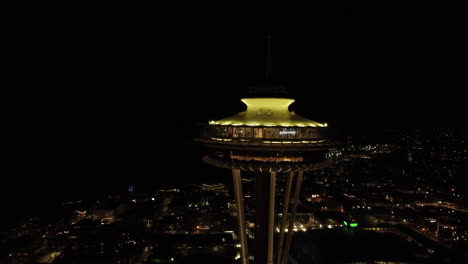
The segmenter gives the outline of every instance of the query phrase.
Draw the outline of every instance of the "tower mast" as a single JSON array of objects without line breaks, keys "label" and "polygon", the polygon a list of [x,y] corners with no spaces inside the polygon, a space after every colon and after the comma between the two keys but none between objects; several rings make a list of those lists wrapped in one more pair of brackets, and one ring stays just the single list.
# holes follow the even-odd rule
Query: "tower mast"
[{"label": "tower mast", "polygon": [[272,74],[271,57],[271,35],[269,31],[266,37],[267,41],[267,50],[266,59],[265,64],[266,62],[266,67],[265,78],[267,82],[270,82],[272,78]]}]

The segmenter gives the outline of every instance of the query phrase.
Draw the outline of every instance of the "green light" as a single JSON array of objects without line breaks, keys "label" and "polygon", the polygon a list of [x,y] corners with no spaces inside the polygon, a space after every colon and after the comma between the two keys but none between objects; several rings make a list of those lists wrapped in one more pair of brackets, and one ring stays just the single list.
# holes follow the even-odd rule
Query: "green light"
[{"label": "green light", "polygon": [[345,221],[343,221],[344,225],[347,226],[348,226],[348,223]]},{"label": "green light", "polygon": [[161,260],[157,258],[158,259],[153,259],[152,262],[159,263],[161,262]]},{"label": "green light", "polygon": [[350,227],[354,227],[353,228],[358,226],[358,223],[350,223]]}]

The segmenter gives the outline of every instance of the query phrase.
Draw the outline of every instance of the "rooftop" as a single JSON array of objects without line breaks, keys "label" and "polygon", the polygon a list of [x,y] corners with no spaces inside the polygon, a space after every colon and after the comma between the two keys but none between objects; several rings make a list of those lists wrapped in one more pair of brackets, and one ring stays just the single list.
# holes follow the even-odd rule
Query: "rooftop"
[{"label": "rooftop", "polygon": [[211,125],[245,126],[267,126],[272,127],[276,126],[287,127],[326,127],[327,123],[319,123],[295,114],[294,112],[289,111],[289,106],[296,100],[288,98],[244,98],[240,100],[247,106],[246,111],[237,114],[226,118],[215,121],[210,121]]}]

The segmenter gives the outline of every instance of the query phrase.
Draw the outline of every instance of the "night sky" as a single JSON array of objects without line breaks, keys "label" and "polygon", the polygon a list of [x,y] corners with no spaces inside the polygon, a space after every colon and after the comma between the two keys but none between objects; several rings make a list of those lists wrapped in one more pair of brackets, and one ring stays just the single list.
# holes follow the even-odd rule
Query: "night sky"
[{"label": "night sky", "polygon": [[161,11],[154,15],[110,11],[105,13],[57,12],[36,13],[34,9],[16,11],[6,25],[3,52],[3,89],[13,93],[2,96],[1,127],[3,136],[0,142],[2,186],[2,205],[19,211],[47,201],[55,201],[118,189],[133,183],[157,186],[169,182],[183,182],[205,177],[190,140],[197,134],[196,124],[243,111],[243,106],[239,99],[247,94],[247,86],[265,84],[266,34],[272,34],[272,84],[287,86],[292,97],[297,98],[293,108],[297,113],[338,128],[383,127],[449,127],[466,126],[464,89],[466,84],[462,65],[466,64],[466,43],[456,16],[441,15],[443,11],[430,11],[416,7],[401,10],[379,7],[374,12],[355,6],[337,6],[321,11],[281,14],[274,13],[256,20],[241,20],[236,27],[221,24],[222,13],[210,18],[197,14],[163,17]]}]

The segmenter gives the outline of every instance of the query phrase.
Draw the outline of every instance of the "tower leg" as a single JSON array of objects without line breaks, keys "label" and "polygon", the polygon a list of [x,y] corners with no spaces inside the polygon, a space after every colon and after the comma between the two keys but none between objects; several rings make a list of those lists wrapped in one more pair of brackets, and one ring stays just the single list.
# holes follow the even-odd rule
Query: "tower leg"
[{"label": "tower leg", "polygon": [[246,230],[244,210],[243,196],[241,178],[241,172],[237,169],[232,169],[233,179],[234,191],[235,197],[237,214],[239,234],[241,245],[241,256],[242,264],[248,264],[248,251],[246,234]]},{"label": "tower leg", "polygon": [[276,180],[276,172],[271,172],[270,177],[270,184],[269,205],[269,216],[268,237],[268,264],[273,264],[274,262],[274,255],[273,251],[274,247],[274,240],[275,214],[275,210]]},{"label": "tower leg", "polygon": [[269,236],[268,232],[269,226],[269,220],[270,212],[269,208],[270,204],[269,200],[270,186],[270,173],[264,172],[258,172],[256,175],[256,181],[255,186],[256,190],[256,194],[255,201],[256,199],[255,212],[255,263],[262,264],[266,264],[268,257],[268,249],[269,245],[268,240]]},{"label": "tower leg", "polygon": [[278,241],[276,264],[280,264],[282,253],[284,242],[284,236],[285,232],[284,231],[288,214],[291,192],[293,176],[293,173],[290,173],[287,175],[287,179],[285,192],[283,204],[282,215],[280,227],[279,243]]},{"label": "tower leg", "polygon": [[289,221],[288,231],[288,235],[287,235],[285,247],[282,254],[282,260],[281,264],[286,264],[289,254],[289,252],[291,241],[293,231],[293,227],[296,215],[297,207],[303,176],[303,171],[298,171],[298,176],[296,182],[295,190],[291,211],[291,217]]}]

